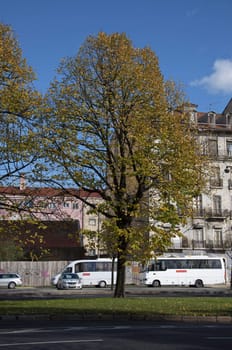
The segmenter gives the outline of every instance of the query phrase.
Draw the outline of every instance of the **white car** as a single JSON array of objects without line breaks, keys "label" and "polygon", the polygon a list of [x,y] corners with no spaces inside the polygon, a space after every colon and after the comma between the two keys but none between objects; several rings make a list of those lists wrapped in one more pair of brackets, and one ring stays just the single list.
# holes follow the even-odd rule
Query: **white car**
[{"label": "white car", "polygon": [[82,285],[81,280],[78,275],[79,274],[73,273],[63,273],[58,280],[58,281],[56,285],[57,289],[82,289]]},{"label": "white car", "polygon": [[6,287],[10,289],[14,289],[17,286],[21,286],[22,284],[22,280],[19,274],[13,273],[0,273],[0,287]]}]

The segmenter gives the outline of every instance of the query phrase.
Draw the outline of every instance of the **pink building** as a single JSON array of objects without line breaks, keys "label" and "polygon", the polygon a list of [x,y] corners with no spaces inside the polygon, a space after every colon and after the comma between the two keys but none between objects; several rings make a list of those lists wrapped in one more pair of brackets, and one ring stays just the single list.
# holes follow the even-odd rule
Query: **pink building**
[{"label": "pink building", "polygon": [[[90,193],[85,191],[72,189],[41,188],[27,187],[25,182],[24,175],[20,180],[20,187],[0,187],[0,218],[0,222],[2,237],[10,237],[11,233],[10,224],[19,222],[20,229],[23,230],[22,235],[26,236],[30,225],[31,232],[35,229],[32,223],[27,223],[30,218],[43,223],[46,228],[41,229],[40,233],[44,238],[44,243],[51,253],[49,259],[67,260],[78,259],[88,253],[85,248],[86,242],[84,242],[80,232],[81,229],[86,229],[95,230],[99,229],[99,216],[88,213],[89,209],[80,198],[84,198],[94,202],[102,200],[97,193]],[[38,226],[35,230],[38,231]]]}]

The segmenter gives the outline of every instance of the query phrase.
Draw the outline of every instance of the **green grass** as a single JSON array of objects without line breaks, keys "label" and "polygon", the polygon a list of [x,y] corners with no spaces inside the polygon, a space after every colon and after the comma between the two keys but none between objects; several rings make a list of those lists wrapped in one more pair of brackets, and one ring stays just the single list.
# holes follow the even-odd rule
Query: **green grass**
[{"label": "green grass", "polygon": [[171,298],[159,297],[147,298],[139,297],[137,298],[127,298],[123,299],[107,298],[66,299],[46,300],[10,301],[0,301],[0,315],[29,315],[36,314],[53,315],[89,313],[107,314],[144,315],[148,316],[152,315],[195,316],[232,316],[232,299],[224,297],[189,297]]}]

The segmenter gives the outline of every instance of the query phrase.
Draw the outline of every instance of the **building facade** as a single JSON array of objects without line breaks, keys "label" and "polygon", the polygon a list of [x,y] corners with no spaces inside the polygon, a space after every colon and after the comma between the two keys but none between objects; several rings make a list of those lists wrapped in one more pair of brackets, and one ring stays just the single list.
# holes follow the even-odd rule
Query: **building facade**
[{"label": "building facade", "polygon": [[[44,257],[50,260],[71,260],[80,258],[90,254],[98,254],[95,252],[89,252],[87,239],[81,233],[82,230],[91,230],[95,231],[99,230],[99,216],[90,212],[88,208],[81,199],[87,199],[91,202],[95,202],[101,200],[100,196],[96,193],[90,193],[80,190],[68,189],[64,190],[52,188],[42,188],[27,187],[24,175],[21,175],[19,187],[0,187],[0,201],[2,204],[0,208],[0,228],[1,232],[0,241],[5,244],[9,240],[13,241],[18,234],[21,241],[28,242],[27,247],[23,244],[26,256],[30,256],[30,250],[35,249],[35,244],[39,245],[50,252]],[[38,225],[39,221],[43,225]]]},{"label": "building facade", "polygon": [[231,267],[232,237],[232,99],[220,115],[212,111],[206,113],[198,112],[195,105],[188,106],[188,111],[191,122],[197,127],[198,133],[198,140],[202,146],[202,150],[209,160],[208,180],[206,190],[193,201],[193,216],[189,218],[186,226],[181,228],[183,236],[173,239],[173,245],[170,247],[169,252],[188,255],[192,254],[199,255],[205,254],[207,255],[211,254],[224,255],[228,262]]}]

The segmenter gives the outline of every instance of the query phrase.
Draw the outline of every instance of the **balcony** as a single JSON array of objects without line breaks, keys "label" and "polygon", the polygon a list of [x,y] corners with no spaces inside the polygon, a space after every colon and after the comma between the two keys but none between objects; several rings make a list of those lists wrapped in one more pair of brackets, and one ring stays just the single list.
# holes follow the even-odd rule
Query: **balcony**
[{"label": "balcony", "polygon": [[195,249],[206,248],[206,241],[204,240],[193,240],[189,239],[186,237],[182,237],[182,243],[181,248],[191,249]]},{"label": "balcony", "polygon": [[229,242],[226,240],[199,240],[189,239],[186,237],[182,237],[182,245],[180,241],[180,245],[172,245],[172,249],[218,249],[224,249],[232,248],[232,244],[231,241]]},{"label": "balcony", "polygon": [[223,209],[216,209],[208,208],[206,209],[200,208],[193,210],[193,214],[192,214],[194,218],[203,218],[207,219],[214,218],[224,219],[224,218],[228,217],[232,218],[232,213],[230,210],[226,209],[222,210]]},{"label": "balcony", "polygon": [[192,249],[195,249],[206,248],[206,241],[204,240],[192,240]]},{"label": "balcony", "polygon": [[197,208],[193,210],[193,217],[198,218],[203,218],[205,215],[205,210],[202,208]]},{"label": "balcony", "polygon": [[210,187],[213,188],[222,188],[223,186],[223,179],[221,178],[211,178],[210,181]]},{"label": "balcony", "polygon": [[205,215],[206,220],[223,220],[228,217],[231,217],[231,211],[230,211],[227,209],[223,210],[221,209],[215,209],[209,208],[205,210]]},{"label": "balcony", "polygon": [[226,248],[226,242],[223,242],[223,240],[215,240],[217,241],[212,240],[208,240],[206,243],[206,248],[213,249],[222,249]]},{"label": "balcony", "polygon": [[182,236],[182,248],[189,248],[189,245],[188,238],[184,236],[183,238]]}]

